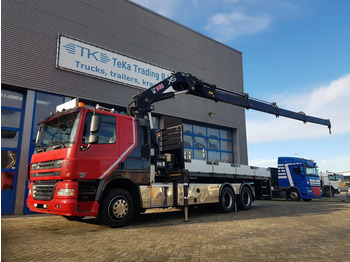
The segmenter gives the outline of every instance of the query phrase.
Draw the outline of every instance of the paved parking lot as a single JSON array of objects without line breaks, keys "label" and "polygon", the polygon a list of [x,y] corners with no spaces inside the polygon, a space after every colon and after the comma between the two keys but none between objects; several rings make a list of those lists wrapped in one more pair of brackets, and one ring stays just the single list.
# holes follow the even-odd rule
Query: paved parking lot
[{"label": "paved parking lot", "polygon": [[15,217],[11,216],[3,216],[1,220],[2,224],[1,237],[1,261],[8,261],[350,261],[350,201],[338,199],[331,201],[318,200],[309,202],[294,202],[282,200],[264,201],[256,201],[250,210],[225,214],[219,213],[213,208],[194,209],[190,211],[190,222],[183,223],[184,213],[178,210],[156,210],[148,211],[125,228],[113,229],[98,225],[96,219],[92,218],[85,219],[81,222],[70,222],[59,216],[43,215],[35,215]]}]

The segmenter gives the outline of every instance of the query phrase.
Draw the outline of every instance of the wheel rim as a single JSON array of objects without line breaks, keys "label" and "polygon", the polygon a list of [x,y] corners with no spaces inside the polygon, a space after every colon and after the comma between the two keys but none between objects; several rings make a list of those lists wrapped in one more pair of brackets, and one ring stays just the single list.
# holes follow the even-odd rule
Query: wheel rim
[{"label": "wheel rim", "polygon": [[296,200],[298,197],[298,193],[294,191],[290,193],[290,197],[292,200]]},{"label": "wheel rim", "polygon": [[122,219],[128,214],[129,208],[128,201],[124,198],[119,196],[115,198],[111,201],[111,202],[109,210],[110,210],[110,217],[114,220],[118,220]]}]

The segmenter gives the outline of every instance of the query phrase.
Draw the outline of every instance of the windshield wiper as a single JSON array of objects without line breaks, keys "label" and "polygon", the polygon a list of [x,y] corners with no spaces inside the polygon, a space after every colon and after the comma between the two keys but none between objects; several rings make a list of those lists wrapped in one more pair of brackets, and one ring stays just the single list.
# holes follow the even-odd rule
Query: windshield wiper
[{"label": "windshield wiper", "polygon": [[49,146],[53,146],[53,149],[59,149],[63,147],[64,148],[66,148],[66,146],[63,142],[57,141],[56,141],[49,143],[48,147]]},{"label": "windshield wiper", "polygon": [[36,144],[36,145],[34,150],[39,153],[41,152],[45,152],[45,148],[41,145],[40,144]]}]

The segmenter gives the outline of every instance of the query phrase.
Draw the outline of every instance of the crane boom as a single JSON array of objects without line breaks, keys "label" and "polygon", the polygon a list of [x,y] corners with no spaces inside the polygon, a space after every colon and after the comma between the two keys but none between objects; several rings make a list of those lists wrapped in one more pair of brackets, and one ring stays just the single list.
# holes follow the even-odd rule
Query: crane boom
[{"label": "crane boom", "polygon": [[[302,112],[295,112],[277,107],[277,103],[270,103],[249,97],[249,95],[244,93],[238,93],[222,89],[214,85],[204,82],[189,74],[181,72],[177,72],[137,95],[133,97],[133,101],[128,108],[128,114],[137,117],[142,117],[147,113],[153,111],[153,103],[159,101],[171,98],[177,95],[185,93],[201,97],[212,100],[216,102],[221,102],[267,113],[275,115],[277,117],[281,116],[302,121],[306,124],[308,122],[327,126],[331,133],[331,124],[329,119],[324,119],[307,115]],[[169,92],[164,92],[171,88],[173,89]]]}]

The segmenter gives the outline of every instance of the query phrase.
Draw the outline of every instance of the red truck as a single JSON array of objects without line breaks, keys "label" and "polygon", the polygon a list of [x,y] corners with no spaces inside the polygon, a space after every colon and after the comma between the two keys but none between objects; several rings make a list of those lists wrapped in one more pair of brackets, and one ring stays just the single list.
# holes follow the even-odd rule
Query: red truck
[{"label": "red truck", "polygon": [[306,122],[312,122],[330,127],[330,121],[278,108],[276,104],[271,104],[251,98],[246,94],[233,93],[204,82],[189,74],[178,72],[134,97],[128,108],[127,115],[117,113],[112,109],[86,107],[75,99],[59,107],[57,112],[50,115],[42,122],[38,133],[35,150],[28,170],[29,190],[27,205],[31,211],[61,215],[70,220],[79,220],[86,216],[97,216],[99,223],[112,227],[121,227],[128,223],[130,219],[149,208],[184,207],[186,220],[188,217],[188,205],[197,205],[217,202],[223,212],[232,212],[236,206],[241,209],[249,209],[254,198],[271,195],[270,184],[270,173],[268,169],[259,168],[236,164],[206,161],[205,151],[202,160],[194,159],[184,151],[182,131],[182,125],[170,126],[158,132],[153,129],[151,113],[154,102],[170,98],[185,93],[221,102],[300,120]]}]

